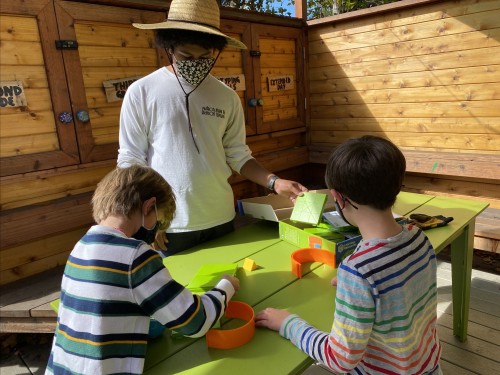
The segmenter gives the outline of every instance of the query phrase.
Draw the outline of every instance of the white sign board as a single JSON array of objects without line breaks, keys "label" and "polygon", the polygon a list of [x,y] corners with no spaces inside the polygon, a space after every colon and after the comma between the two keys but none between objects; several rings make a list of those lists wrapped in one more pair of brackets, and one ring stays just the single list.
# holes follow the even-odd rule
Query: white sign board
[{"label": "white sign board", "polygon": [[217,79],[224,83],[231,88],[236,91],[244,91],[246,90],[246,86],[245,77],[243,74],[237,74],[235,75],[216,76]]},{"label": "white sign board", "polygon": [[0,108],[11,107],[23,107],[27,106],[27,101],[25,96],[25,92],[21,81],[0,81]]},{"label": "white sign board", "polygon": [[103,85],[106,93],[107,102],[114,102],[122,100],[124,98],[126,91],[131,84],[143,76],[136,76],[134,77],[122,78],[114,80],[103,81]]},{"label": "white sign board", "polygon": [[294,76],[292,75],[284,75],[282,76],[269,76],[267,77],[268,87],[268,91],[270,92],[290,90],[295,88],[295,83]]}]

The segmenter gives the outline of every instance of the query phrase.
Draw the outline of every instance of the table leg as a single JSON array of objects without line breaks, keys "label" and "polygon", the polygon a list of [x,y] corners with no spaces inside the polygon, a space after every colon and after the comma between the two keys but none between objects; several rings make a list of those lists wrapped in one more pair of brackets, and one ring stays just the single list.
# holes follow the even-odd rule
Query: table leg
[{"label": "table leg", "polygon": [[468,319],[470,296],[473,253],[474,229],[474,220],[465,227],[463,231],[451,244],[452,285],[453,322],[453,329],[454,335],[458,337],[461,342],[465,342],[467,337]]}]

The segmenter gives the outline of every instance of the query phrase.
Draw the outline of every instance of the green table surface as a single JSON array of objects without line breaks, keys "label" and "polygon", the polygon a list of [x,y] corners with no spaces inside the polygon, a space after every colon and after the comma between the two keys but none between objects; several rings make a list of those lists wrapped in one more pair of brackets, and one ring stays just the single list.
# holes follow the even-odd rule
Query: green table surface
[{"label": "green table surface", "polygon": [[278,223],[266,221],[260,221],[255,223],[241,228],[223,237],[203,244],[164,259],[164,263],[175,280],[186,286],[203,265],[211,263],[215,264],[220,263],[236,263],[249,257],[267,247],[280,242],[278,234]]},{"label": "green table surface", "polygon": [[[299,280],[291,273],[290,254],[296,247],[279,240],[277,223],[262,221],[240,229],[229,235],[166,259],[165,263],[174,278],[185,286],[202,265],[209,263],[228,263],[237,262],[240,267],[237,274],[240,280],[241,288],[234,298],[252,305],[256,313],[267,306],[286,309],[301,316],[322,330],[329,331],[333,320],[335,288],[330,287],[330,281],[337,271],[316,262],[305,267],[305,276]],[[257,329],[254,339],[242,347],[228,350],[208,349],[205,339],[173,338],[167,333],[149,343],[144,374],[165,374],[178,373],[201,374],[239,374],[272,373],[300,373],[313,361],[289,342],[274,332],[264,329]],[[394,213],[405,216],[413,212],[435,215],[453,216],[455,220],[447,226],[425,231],[437,252],[454,241],[473,223],[476,216],[487,207],[487,203],[450,198],[437,198],[431,195],[401,192],[393,208]],[[242,269],[243,261],[248,257],[255,261],[260,268],[250,272]],[[239,323],[222,321],[222,327],[227,328]],[[466,280],[461,280],[462,286],[466,290]],[[461,302],[463,310],[468,304]],[[466,254],[467,248],[459,251]]]},{"label": "green table surface", "polygon": [[411,212],[417,209],[424,204],[434,198],[434,196],[430,195],[413,193],[409,192],[400,192],[396,201],[393,207],[392,211],[402,216],[406,216]]},{"label": "green table surface", "polygon": [[[440,252],[442,250],[459,236],[464,228],[468,225],[472,224],[476,216],[488,207],[488,203],[479,201],[445,197],[435,197],[412,211],[415,213],[422,213],[433,216],[437,215],[441,215],[454,218],[454,220],[445,226],[425,231],[436,252]],[[475,227],[472,227],[472,236]]]},{"label": "green table surface", "polygon": [[[277,223],[262,221],[241,228],[226,236],[165,259],[164,263],[175,280],[186,286],[202,265],[210,263],[238,263],[237,276],[240,280],[240,290],[233,299],[243,301],[253,306],[256,312],[268,307],[283,308],[299,315],[321,330],[329,331],[333,320],[335,289],[329,285],[331,278],[336,275],[336,270],[319,263],[304,264],[303,279],[297,279],[291,272],[290,254],[298,248],[279,239]],[[194,339],[179,337],[172,338],[168,331],[160,337],[149,342],[144,374],[167,374],[178,373],[201,374],[225,374],[286,373],[300,373],[312,363],[311,359],[275,332],[264,329],[257,329],[254,338],[244,346],[228,350],[208,349],[205,338]],[[484,202],[401,192],[392,210],[399,215],[408,216],[412,213],[421,213],[432,215],[453,216],[454,220],[446,226],[427,230],[426,233],[437,252],[452,244],[452,270],[454,298],[454,332],[463,342],[466,338],[471,262],[467,261],[472,250],[474,218],[489,205]],[[253,259],[260,268],[253,271],[246,271],[242,267],[246,257]],[[226,328],[240,324],[234,320],[229,322],[223,319],[222,326]],[[50,304],[57,311],[59,299]]]},{"label": "green table surface", "polygon": [[[198,252],[191,252],[166,258],[164,262],[174,278],[183,284],[187,284],[196,273],[201,265],[211,263],[226,263],[237,262],[239,267],[236,275],[240,281],[240,291],[234,296],[234,300],[243,301],[253,306],[297,280],[291,272],[290,254],[297,249],[295,246],[279,240],[277,226],[273,223],[266,223],[258,222],[235,232],[236,234],[241,233],[243,241],[249,236],[257,240],[227,245],[235,242],[233,234],[217,240],[210,243],[209,247],[200,248]],[[145,369],[149,369],[159,362],[199,340],[206,346],[205,338],[195,339],[176,336],[172,338],[167,331],[164,335],[149,342],[145,365]],[[242,268],[244,260],[247,256],[256,262],[259,268],[253,271],[247,271]],[[267,236],[269,228],[272,228],[272,239],[264,240]],[[176,266],[183,264],[181,268]]]},{"label": "green table surface", "polygon": [[[238,348],[226,350],[220,350],[208,348],[204,339],[198,340],[191,345],[169,357],[143,373],[148,375],[165,374],[223,374],[234,375],[255,374],[277,374],[300,373],[313,362],[310,358],[276,332],[265,329],[257,328],[253,339],[248,343]],[[335,289],[330,284],[330,279],[336,275],[336,270],[327,266],[316,264],[312,272],[306,274],[299,282],[294,282],[253,307],[256,312],[268,307],[284,308],[303,317],[322,330],[329,331],[333,320]]]}]

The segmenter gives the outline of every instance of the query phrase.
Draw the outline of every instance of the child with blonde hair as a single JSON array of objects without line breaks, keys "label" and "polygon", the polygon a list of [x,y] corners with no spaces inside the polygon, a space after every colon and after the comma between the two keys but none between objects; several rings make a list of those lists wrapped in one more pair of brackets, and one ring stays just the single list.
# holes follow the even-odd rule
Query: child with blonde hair
[{"label": "child with blonde hair", "polygon": [[92,199],[93,215],[97,225],[92,226],[74,247],[67,262],[62,281],[58,320],[46,374],[103,374],[116,373],[139,374],[143,372],[150,321],[152,317],[168,328],[190,337],[202,337],[224,313],[229,301],[239,288],[239,280],[226,274],[215,288],[200,296],[195,295],[174,280],[163,264],[160,255],[148,245],[153,242],[157,231],[167,228],[175,213],[175,199],[171,188],[161,175],[149,167],[134,165],[127,168],[117,168],[104,177],[97,187]]}]

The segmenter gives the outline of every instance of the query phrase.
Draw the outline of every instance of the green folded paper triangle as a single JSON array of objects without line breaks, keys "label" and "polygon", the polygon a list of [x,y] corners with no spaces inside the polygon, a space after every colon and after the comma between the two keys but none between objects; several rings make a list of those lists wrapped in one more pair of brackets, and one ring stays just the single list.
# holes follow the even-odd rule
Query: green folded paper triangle
[{"label": "green folded paper triangle", "polygon": [[327,200],[327,195],[322,193],[318,193],[306,192],[301,196],[297,197],[290,219],[293,221],[311,224],[314,225],[318,225],[320,221],[324,206]]},{"label": "green folded paper triangle", "polygon": [[237,263],[231,263],[229,264],[207,264],[201,267],[197,273],[187,286],[187,290],[188,289],[194,293],[202,293],[207,291],[211,289],[216,286],[216,285],[225,274],[235,276],[238,267]]}]

